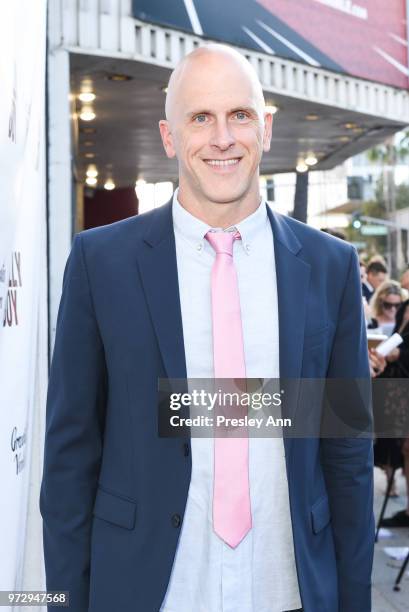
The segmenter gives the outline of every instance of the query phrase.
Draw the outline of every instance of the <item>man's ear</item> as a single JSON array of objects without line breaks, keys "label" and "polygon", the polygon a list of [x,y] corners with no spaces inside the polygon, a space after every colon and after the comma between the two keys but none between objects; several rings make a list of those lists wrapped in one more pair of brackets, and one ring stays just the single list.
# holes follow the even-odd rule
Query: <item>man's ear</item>
[{"label": "man's ear", "polygon": [[270,149],[271,139],[272,135],[273,115],[272,113],[265,113],[264,118],[264,122],[263,145],[263,150],[267,153]]},{"label": "man's ear", "polygon": [[172,134],[170,128],[168,120],[159,120],[159,128],[163,144],[166,154],[168,158],[173,158],[177,155],[174,147]]}]

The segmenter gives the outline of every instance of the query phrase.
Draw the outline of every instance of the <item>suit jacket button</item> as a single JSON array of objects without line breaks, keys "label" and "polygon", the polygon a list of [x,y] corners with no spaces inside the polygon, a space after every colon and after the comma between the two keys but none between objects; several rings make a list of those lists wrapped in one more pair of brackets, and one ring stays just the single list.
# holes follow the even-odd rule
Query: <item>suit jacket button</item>
[{"label": "suit jacket button", "polygon": [[177,528],[180,527],[181,522],[181,518],[179,514],[174,514],[172,517],[172,523],[173,527]]},{"label": "suit jacket button", "polygon": [[185,457],[188,457],[190,455],[190,451],[189,444],[185,443],[183,445],[183,452]]}]

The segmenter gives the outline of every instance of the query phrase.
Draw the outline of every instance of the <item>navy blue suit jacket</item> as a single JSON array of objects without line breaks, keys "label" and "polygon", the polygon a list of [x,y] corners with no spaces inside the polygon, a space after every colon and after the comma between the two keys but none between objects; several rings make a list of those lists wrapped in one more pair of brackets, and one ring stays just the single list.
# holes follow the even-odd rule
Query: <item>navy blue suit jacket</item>
[{"label": "navy blue suit jacket", "polygon": [[[185,507],[191,474],[190,440],[159,438],[157,431],[157,378],[185,378],[186,370],[171,202],[161,209],[77,234],[65,271],[48,392],[44,468],[40,500],[43,526],[47,589],[70,591],[70,612],[157,612],[164,598],[173,563]],[[370,612],[370,581],[373,551],[373,475],[372,442],[367,439],[284,439],[296,562],[304,612]],[[365,325],[363,320],[358,258],[353,246],[268,209],[274,237],[279,311],[280,373],[282,377],[369,378]]]}]

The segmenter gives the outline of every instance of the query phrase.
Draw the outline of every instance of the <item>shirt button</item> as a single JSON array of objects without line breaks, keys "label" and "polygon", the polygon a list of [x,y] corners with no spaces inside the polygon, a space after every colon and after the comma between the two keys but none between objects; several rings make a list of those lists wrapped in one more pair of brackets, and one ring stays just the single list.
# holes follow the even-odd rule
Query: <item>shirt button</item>
[{"label": "shirt button", "polygon": [[181,522],[181,518],[179,514],[174,514],[171,519],[173,527],[177,528],[180,527]]},{"label": "shirt button", "polygon": [[250,250],[250,245],[247,243],[245,246],[246,251],[249,252]]},{"label": "shirt button", "polygon": [[183,452],[185,457],[188,457],[190,455],[190,451],[189,444],[185,443],[183,445]]},{"label": "shirt button", "polygon": [[200,251],[201,251],[203,246],[200,242],[197,246],[197,250]]}]

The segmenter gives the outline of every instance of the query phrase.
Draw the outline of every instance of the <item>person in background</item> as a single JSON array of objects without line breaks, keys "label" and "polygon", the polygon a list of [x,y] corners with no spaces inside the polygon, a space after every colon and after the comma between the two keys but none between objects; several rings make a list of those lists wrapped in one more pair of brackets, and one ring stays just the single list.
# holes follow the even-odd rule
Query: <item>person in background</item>
[{"label": "person in background", "polygon": [[372,317],[368,325],[368,329],[377,329],[379,332],[391,336],[395,323],[395,319],[397,311],[403,299],[401,287],[399,283],[392,280],[388,280],[379,285],[372,297],[369,304],[371,309],[371,313]]},{"label": "person in background", "polygon": [[[379,376],[384,370],[386,366],[386,360],[383,356],[376,352],[376,349],[372,348],[368,350],[368,354],[370,369],[370,373],[372,378]],[[346,240],[346,236],[343,232],[329,228],[321,228],[322,231],[338,238],[342,240]],[[366,265],[362,257],[359,258],[361,284],[363,284],[367,279]],[[370,322],[371,318],[371,313],[369,305],[365,297],[362,296],[364,315],[367,322]]]},{"label": "person in background", "polygon": [[367,280],[366,264],[362,261],[360,261],[360,271],[361,283],[364,284]]},{"label": "person in background", "polygon": [[362,292],[368,303],[372,297],[376,289],[386,280],[387,276],[387,269],[384,263],[378,259],[372,259],[368,264],[366,270],[366,279],[362,283]]},{"label": "person in background", "polygon": [[[392,465],[395,469],[402,468],[406,479],[407,497],[406,508],[394,514],[392,517],[384,519],[381,524],[384,527],[409,527],[409,437],[402,439],[382,439],[377,441],[375,445],[375,464],[379,465],[385,469],[386,473],[390,475]],[[392,351],[387,357],[387,367],[380,377],[395,378],[409,378],[409,299],[402,303],[397,313],[395,327],[393,331],[400,334],[403,339],[403,343]],[[398,496],[395,484],[394,482],[391,492],[392,496]],[[389,465],[382,466],[382,462]]]},{"label": "person in background", "polygon": [[[365,262],[364,258],[361,254],[359,261],[360,267],[360,274],[362,289],[362,300],[363,308],[366,324],[367,326],[370,322],[371,318],[371,314],[368,301],[364,294],[364,290],[365,284],[367,280],[367,274],[366,270],[367,266]],[[372,369],[372,364],[371,367]]]},{"label": "person in background", "polygon": [[367,266],[368,266],[374,262],[377,262],[382,263],[385,268],[387,268],[387,264],[385,258],[380,254],[374,254],[376,255],[372,255],[367,262]]},{"label": "person in background", "polygon": [[402,288],[406,290],[407,291],[409,291],[409,267],[408,269],[404,271],[401,277],[400,283]]},{"label": "person in background", "polygon": [[375,378],[382,374],[385,369],[387,362],[385,358],[377,352],[375,348],[369,348],[368,352],[370,367],[371,378]]}]

